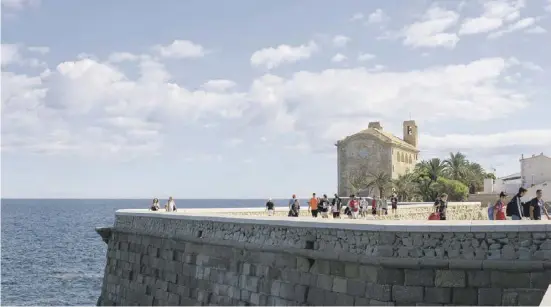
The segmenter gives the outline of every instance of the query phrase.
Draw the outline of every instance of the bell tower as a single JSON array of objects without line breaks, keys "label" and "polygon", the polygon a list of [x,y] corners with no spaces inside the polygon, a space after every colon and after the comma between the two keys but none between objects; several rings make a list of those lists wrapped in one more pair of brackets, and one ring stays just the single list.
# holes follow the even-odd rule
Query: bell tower
[{"label": "bell tower", "polygon": [[418,144],[418,128],[414,120],[403,121],[403,140],[407,143],[417,148]]}]

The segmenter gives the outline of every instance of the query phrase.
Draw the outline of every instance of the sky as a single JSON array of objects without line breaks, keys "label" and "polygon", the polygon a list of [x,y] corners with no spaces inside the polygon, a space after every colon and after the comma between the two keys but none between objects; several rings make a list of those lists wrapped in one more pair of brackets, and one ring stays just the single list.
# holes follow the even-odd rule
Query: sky
[{"label": "sky", "polygon": [[365,1],[361,0],[200,1],[88,0],[2,0],[1,67],[1,197],[40,198],[231,198],[306,197],[313,192],[332,194],[337,189],[336,141],[368,127],[369,121],[380,121],[384,129],[402,137],[402,122],[413,118],[419,127],[421,159],[446,158],[450,152],[460,151],[499,176],[518,172],[520,155],[551,154],[551,56],[551,0],[434,1],[420,0]]}]

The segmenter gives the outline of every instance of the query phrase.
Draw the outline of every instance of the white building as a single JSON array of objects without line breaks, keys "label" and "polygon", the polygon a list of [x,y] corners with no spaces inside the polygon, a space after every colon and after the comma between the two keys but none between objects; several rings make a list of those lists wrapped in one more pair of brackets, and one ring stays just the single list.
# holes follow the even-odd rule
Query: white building
[{"label": "white building", "polygon": [[533,155],[527,158],[521,155],[520,164],[520,172],[493,180],[494,179],[485,179],[484,184],[484,193],[491,194],[498,194],[503,191],[511,195],[517,194],[519,187],[525,187],[528,191],[525,198],[530,198],[535,197],[536,191],[540,189],[543,191],[545,200],[551,200],[551,158],[542,153],[539,155]]}]

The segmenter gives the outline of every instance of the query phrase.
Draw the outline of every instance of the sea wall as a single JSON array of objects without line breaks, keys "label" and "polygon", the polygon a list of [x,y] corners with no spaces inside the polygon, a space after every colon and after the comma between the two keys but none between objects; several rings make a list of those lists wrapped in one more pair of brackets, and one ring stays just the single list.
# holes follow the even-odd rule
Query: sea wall
[{"label": "sea wall", "polygon": [[414,221],[325,219],[249,216],[237,216],[198,212],[179,213],[149,212],[145,210],[121,210],[116,213],[115,227],[101,230],[102,237],[108,242],[107,262],[99,305],[405,305],[539,305],[551,280],[551,224],[547,221]]}]

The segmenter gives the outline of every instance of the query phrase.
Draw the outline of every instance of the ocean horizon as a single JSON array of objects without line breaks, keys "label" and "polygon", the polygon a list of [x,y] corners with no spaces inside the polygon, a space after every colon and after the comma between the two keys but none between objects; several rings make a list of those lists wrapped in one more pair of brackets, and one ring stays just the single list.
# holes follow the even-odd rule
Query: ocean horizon
[{"label": "ocean horizon", "polygon": [[[153,199],[41,199],[1,198],[1,205],[1,288],[0,305],[33,306],[56,306],[95,305],[100,294],[105,263],[107,246],[95,231],[96,227],[113,225],[115,212],[120,209],[147,209]],[[267,199],[176,199],[177,208],[202,208],[263,207]],[[274,199],[277,205],[287,205],[287,199]],[[160,199],[162,204],[166,199]]]}]

